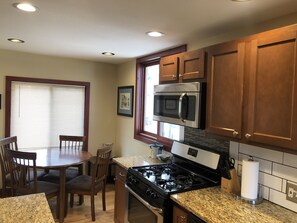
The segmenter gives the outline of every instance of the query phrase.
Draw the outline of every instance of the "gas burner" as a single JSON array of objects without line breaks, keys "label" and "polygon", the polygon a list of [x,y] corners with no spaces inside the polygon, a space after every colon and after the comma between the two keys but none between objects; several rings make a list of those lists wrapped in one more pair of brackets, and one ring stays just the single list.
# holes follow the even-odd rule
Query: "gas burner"
[{"label": "gas burner", "polygon": [[172,189],[179,190],[183,188],[183,187],[182,185],[177,183],[178,182],[172,181],[167,181],[163,186],[164,189],[169,191],[174,190]]},{"label": "gas burner", "polygon": [[143,175],[143,176],[147,177],[151,177],[150,176],[155,174],[155,172],[151,170],[147,170],[142,173]]},{"label": "gas burner", "polygon": [[169,174],[173,173],[172,172],[172,169],[168,167],[165,167],[162,171],[162,173]]}]

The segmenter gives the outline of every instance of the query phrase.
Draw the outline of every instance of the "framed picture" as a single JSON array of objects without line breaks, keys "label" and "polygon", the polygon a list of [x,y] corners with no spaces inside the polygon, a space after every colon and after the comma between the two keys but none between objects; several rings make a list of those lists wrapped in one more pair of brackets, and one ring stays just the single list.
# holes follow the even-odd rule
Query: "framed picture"
[{"label": "framed picture", "polygon": [[133,102],[134,96],[133,98],[134,90],[134,86],[121,86],[123,87],[118,87],[117,104],[117,114],[120,115],[126,116],[133,117]]}]

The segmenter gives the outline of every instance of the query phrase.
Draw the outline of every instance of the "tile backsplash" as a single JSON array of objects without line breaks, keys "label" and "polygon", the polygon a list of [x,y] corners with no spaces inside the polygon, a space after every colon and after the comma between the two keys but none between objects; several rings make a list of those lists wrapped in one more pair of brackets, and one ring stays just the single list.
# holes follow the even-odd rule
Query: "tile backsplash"
[{"label": "tile backsplash", "polygon": [[185,142],[191,143],[195,145],[203,146],[211,150],[216,151],[220,153],[228,153],[229,151],[229,141],[222,137],[208,134],[205,130],[195,128],[185,127],[184,138]]},{"label": "tile backsplash", "polygon": [[261,190],[263,198],[293,211],[297,213],[297,204],[290,201],[286,200],[286,190],[287,182],[289,182],[297,185],[297,155],[287,153],[263,148],[231,141],[229,153],[231,157],[235,158],[236,161],[235,166],[237,169],[239,177],[241,176],[242,160],[247,159],[251,156],[257,161],[259,162],[259,185],[261,186]]}]

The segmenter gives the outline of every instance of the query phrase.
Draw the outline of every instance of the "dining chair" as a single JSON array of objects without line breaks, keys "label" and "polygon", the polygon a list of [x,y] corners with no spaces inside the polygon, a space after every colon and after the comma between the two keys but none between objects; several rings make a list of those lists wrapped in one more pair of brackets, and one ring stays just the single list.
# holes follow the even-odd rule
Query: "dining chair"
[{"label": "dining chair", "polygon": [[[74,194],[83,195],[87,195],[91,196],[91,211],[92,221],[95,221],[95,207],[94,203],[95,197],[98,193],[98,192],[102,191],[102,203],[103,211],[107,210],[106,209],[105,194],[106,182],[106,178],[108,174],[109,163],[110,161],[112,149],[110,145],[97,150],[97,156],[90,158],[91,171],[91,175],[81,175],[66,183],[66,196],[65,205],[68,201],[68,194],[70,194],[70,207],[73,207]],[[66,212],[67,210],[67,204],[66,206]]]},{"label": "dining chair", "polygon": [[0,163],[1,167],[2,185],[2,189],[3,193],[2,193],[4,197],[8,196],[7,192],[8,188],[11,188],[10,184],[11,182],[9,171],[9,165],[7,161],[5,150],[7,148],[11,149],[12,150],[18,150],[17,139],[16,135],[11,137],[7,137],[7,138],[0,139]]},{"label": "dining chair", "polygon": [[13,189],[13,196],[18,196],[37,193],[45,193],[48,200],[53,197],[57,197],[57,212],[58,214],[59,202],[60,202],[59,195],[59,185],[52,183],[37,180],[36,153],[32,152],[27,152],[17,151],[6,148],[5,151],[11,179],[11,186]]}]

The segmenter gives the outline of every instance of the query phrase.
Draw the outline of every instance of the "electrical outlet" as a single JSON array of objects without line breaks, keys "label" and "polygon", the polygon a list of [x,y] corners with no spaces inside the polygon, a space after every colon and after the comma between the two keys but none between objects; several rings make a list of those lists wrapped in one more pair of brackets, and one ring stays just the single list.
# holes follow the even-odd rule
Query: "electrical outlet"
[{"label": "electrical outlet", "polygon": [[297,185],[287,182],[286,193],[286,199],[292,202],[297,203]]}]

